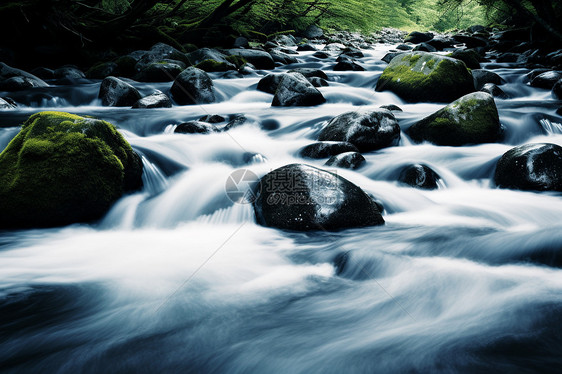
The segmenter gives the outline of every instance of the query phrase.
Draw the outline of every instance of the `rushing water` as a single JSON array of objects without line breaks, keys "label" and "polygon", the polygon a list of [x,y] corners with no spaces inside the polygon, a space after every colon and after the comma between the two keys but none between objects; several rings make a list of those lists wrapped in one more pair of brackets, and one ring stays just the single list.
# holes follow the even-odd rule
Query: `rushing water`
[{"label": "rushing water", "polygon": [[[32,113],[49,108],[91,115],[113,122],[144,159],[144,190],[119,200],[105,218],[96,224],[0,233],[0,367],[7,372],[90,373],[115,372],[268,373],[507,372],[553,372],[562,365],[562,200],[559,194],[494,189],[490,181],[498,158],[512,146],[532,142],[548,142],[562,145],[562,120],[548,91],[529,87],[525,81],[526,70],[499,64],[489,65],[508,82],[501,88],[513,98],[496,101],[505,131],[504,143],[459,147],[413,145],[403,133],[400,146],[365,154],[367,165],[356,171],[336,170],[384,203],[386,226],[327,232],[293,233],[256,225],[251,205],[231,203],[223,189],[230,173],[244,167],[260,176],[282,165],[298,162],[322,166],[325,161],[303,160],[297,154],[300,147],[313,142],[325,121],[346,111],[395,103],[405,111],[396,114],[403,129],[442,106],[435,104],[407,104],[391,93],[375,93],[373,88],[386,64],[379,60],[391,46],[378,46],[359,61],[367,72],[333,72],[334,59],[320,61],[309,52],[300,52],[300,63],[275,69],[281,71],[296,67],[324,68],[330,79],[330,87],[320,88],[328,103],[309,108],[271,108],[272,95],[255,90],[263,71],[243,78],[229,73],[212,73],[220,102],[208,105],[144,110],[102,107],[96,97],[100,82],[19,93],[13,97],[22,104],[18,109],[0,112],[1,125],[17,125]],[[173,134],[173,125],[209,114],[244,114],[253,122],[228,132],[205,135]],[[429,164],[443,179],[443,187],[434,191],[417,190],[395,182],[396,172],[404,165],[412,162]],[[168,92],[171,83],[135,85],[146,95],[156,89]],[[17,132],[17,127],[0,128],[0,147],[4,147]]]}]

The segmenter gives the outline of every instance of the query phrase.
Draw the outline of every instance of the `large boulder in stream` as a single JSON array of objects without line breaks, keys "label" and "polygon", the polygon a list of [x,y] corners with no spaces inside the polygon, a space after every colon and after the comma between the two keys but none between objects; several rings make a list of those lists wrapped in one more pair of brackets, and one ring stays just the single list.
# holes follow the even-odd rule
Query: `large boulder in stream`
[{"label": "large boulder in stream", "polygon": [[353,227],[371,226],[385,224],[376,202],[360,188],[349,181],[337,175],[312,166],[300,164],[290,164],[274,170],[261,178],[256,199],[253,203],[257,222],[262,225],[284,229],[304,231],[315,230],[334,230]]},{"label": "large boulder in stream", "polygon": [[376,91],[384,91],[389,90],[409,102],[450,102],[475,90],[472,75],[463,62],[452,58],[425,52],[409,52],[400,54],[393,58],[380,77],[376,86]]},{"label": "large boulder in stream", "polygon": [[125,193],[142,187],[142,163],[139,157],[113,125],[105,121],[59,112],[41,112],[31,116],[23,125],[21,130],[0,155],[0,228],[45,227],[62,225],[98,219],[104,215],[115,201]]},{"label": "large boulder in stream", "polygon": [[279,82],[272,102],[272,106],[311,106],[323,104],[326,100],[319,90],[312,85],[301,73],[291,73],[289,74],[284,74]]},{"label": "large boulder in stream", "polygon": [[498,187],[512,189],[542,191],[562,191],[562,147],[554,144],[544,143],[537,143],[533,144],[527,144],[513,148],[505,153],[498,161],[494,177],[494,182]]},{"label": "large boulder in stream", "polygon": [[459,146],[467,144],[475,144],[496,142],[501,137],[501,126],[497,109],[493,98],[490,94],[482,92],[476,92],[464,96],[429,116],[411,126],[406,132],[415,142],[427,141],[438,145],[453,146]]},{"label": "large boulder in stream", "polygon": [[247,49],[230,49],[228,54],[235,56],[239,56],[259,69],[275,69],[275,62],[270,54],[267,52],[259,50]]},{"label": "large boulder in stream", "polygon": [[428,166],[423,164],[412,164],[404,167],[400,172],[398,179],[399,182],[409,185],[415,188],[430,190],[437,189],[439,186],[440,176]]},{"label": "large boulder in stream", "polygon": [[110,76],[104,79],[101,84],[98,96],[101,100],[103,106],[125,107],[134,105],[137,101],[141,99],[141,96],[137,89],[130,84],[118,78]]},{"label": "large boulder in stream", "polygon": [[205,71],[194,67],[189,67],[179,74],[173,84],[170,91],[173,99],[180,105],[205,104],[215,102],[215,97],[213,81]]},{"label": "large boulder in stream", "polygon": [[2,62],[0,62],[0,91],[18,91],[32,88],[41,87],[48,87],[48,84],[41,79],[34,75],[19,69],[13,68],[9,66]]},{"label": "large boulder in stream", "polygon": [[318,140],[325,141],[339,141],[348,142],[354,145],[361,151],[369,151],[376,150],[391,146],[397,145],[400,139],[400,128],[394,116],[389,110],[383,109],[368,111],[356,111],[343,113],[329,121],[319,134]]}]

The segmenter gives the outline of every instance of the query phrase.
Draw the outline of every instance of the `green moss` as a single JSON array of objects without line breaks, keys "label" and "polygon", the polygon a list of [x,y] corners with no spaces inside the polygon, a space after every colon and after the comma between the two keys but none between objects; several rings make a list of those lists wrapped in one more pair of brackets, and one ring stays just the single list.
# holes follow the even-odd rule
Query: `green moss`
[{"label": "green moss", "polygon": [[390,90],[406,100],[412,102],[426,101],[449,102],[474,90],[472,76],[465,65],[453,59],[425,52],[413,52],[394,58],[383,72],[377,83],[376,91]]},{"label": "green moss", "polygon": [[196,65],[196,67],[207,72],[223,72],[234,69],[233,68],[233,66],[224,62],[220,62],[213,59],[208,59],[203,61]]},{"label": "green moss", "polygon": [[501,128],[499,120],[498,112],[492,97],[486,94],[480,92],[467,95],[452,103],[433,114],[410,127],[407,132],[411,136],[413,140],[420,142],[425,140],[440,145],[444,145],[457,146],[467,144],[474,144],[490,142],[496,142],[499,136]]},{"label": "green moss", "polygon": [[140,185],[140,176],[142,169],[139,158],[113,125],[107,122],[61,112],[42,112],[31,116],[23,125],[20,132],[0,155],[0,227],[51,226],[86,221],[99,218],[124,192]]},{"label": "green moss", "polygon": [[247,62],[243,57],[235,55],[231,55],[227,57],[226,56],[226,60],[231,63],[235,65],[237,69],[238,69],[245,65]]}]

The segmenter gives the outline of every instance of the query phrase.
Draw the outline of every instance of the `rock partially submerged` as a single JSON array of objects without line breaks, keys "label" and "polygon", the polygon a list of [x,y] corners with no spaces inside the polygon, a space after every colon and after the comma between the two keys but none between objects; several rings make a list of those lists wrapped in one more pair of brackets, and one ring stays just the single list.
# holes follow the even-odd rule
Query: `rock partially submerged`
[{"label": "rock partially submerged", "polygon": [[397,145],[400,139],[400,128],[394,116],[389,110],[383,109],[379,109],[371,111],[356,111],[344,113],[330,120],[320,133],[318,139],[322,141],[342,141],[351,143],[357,147],[360,151],[369,151],[376,150],[391,146]]},{"label": "rock partially submerged", "polygon": [[316,159],[326,158],[346,152],[357,152],[358,150],[354,145],[348,142],[324,141],[310,144],[302,148],[299,152],[300,156],[307,158]]},{"label": "rock partially submerged", "polygon": [[170,91],[173,99],[180,105],[205,104],[214,102],[215,100],[214,86],[212,80],[207,73],[200,69],[193,67],[189,67],[180,73],[175,80]]},{"label": "rock partially submerged", "polygon": [[400,54],[393,58],[377,82],[376,91],[382,91],[389,90],[408,102],[450,102],[475,90],[472,75],[463,62],[452,58],[425,52],[409,52]]},{"label": "rock partially submerged", "polygon": [[364,156],[357,152],[345,152],[340,154],[332,156],[325,164],[326,166],[330,166],[349,169],[358,169],[366,163]]},{"label": "rock partially submerged", "polygon": [[554,144],[544,143],[536,143],[534,144],[528,144],[512,148],[499,159],[494,176],[494,182],[498,187],[512,189],[542,191],[562,191],[562,147]]},{"label": "rock partially submerged", "polygon": [[476,92],[464,96],[429,116],[411,126],[406,132],[415,142],[428,141],[438,145],[459,146],[467,144],[475,144],[495,142],[501,137],[501,127],[497,110],[493,97],[485,92]]},{"label": "rock partially submerged", "polygon": [[139,157],[116,129],[108,122],[60,112],[40,112],[29,117],[18,134],[0,155],[0,228],[42,227],[63,225],[94,220],[102,217],[116,200],[126,192],[138,189],[142,186],[142,163]]},{"label": "rock partially submerged", "polygon": [[137,89],[130,84],[118,78],[110,76],[104,79],[101,84],[98,96],[102,101],[102,105],[107,106],[121,107],[134,105],[137,101],[141,99],[141,96]]},{"label": "rock partially submerged", "polygon": [[440,180],[440,176],[428,166],[423,164],[412,164],[404,167],[399,174],[398,181],[416,188],[431,190],[438,188],[438,181]]},{"label": "rock partially submerged", "polygon": [[278,85],[272,102],[272,106],[311,106],[323,104],[327,101],[322,94],[300,73],[284,74]]},{"label": "rock partially submerged", "polygon": [[257,222],[262,225],[284,229],[303,231],[318,230],[335,230],[353,227],[371,226],[384,224],[384,220],[376,203],[359,187],[347,180],[337,175],[312,166],[300,164],[290,164],[277,169],[265,175],[260,181],[260,187],[257,194],[257,198],[253,203]]}]

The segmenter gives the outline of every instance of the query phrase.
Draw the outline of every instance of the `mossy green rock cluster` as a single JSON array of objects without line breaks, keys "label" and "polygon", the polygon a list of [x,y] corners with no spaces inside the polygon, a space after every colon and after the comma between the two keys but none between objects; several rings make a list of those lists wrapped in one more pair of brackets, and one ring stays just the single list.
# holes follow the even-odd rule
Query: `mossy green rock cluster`
[{"label": "mossy green rock cluster", "polygon": [[40,112],[29,117],[18,134],[0,155],[0,228],[49,227],[94,220],[102,217],[116,200],[126,192],[142,187],[142,163],[139,157],[113,125],[105,121],[59,112]]},{"label": "mossy green rock cluster", "polygon": [[377,82],[376,91],[390,91],[396,94],[408,102],[450,102],[462,96],[474,91],[473,77],[463,62],[452,58],[425,52],[411,52],[399,54],[392,59]]},{"label": "mossy green rock cluster", "polygon": [[428,141],[437,145],[458,146],[469,144],[475,144],[496,142],[501,137],[501,126],[496,105],[492,96],[483,92],[476,92],[464,96],[429,116],[411,126],[406,132],[415,142]]}]

